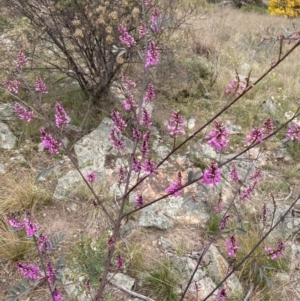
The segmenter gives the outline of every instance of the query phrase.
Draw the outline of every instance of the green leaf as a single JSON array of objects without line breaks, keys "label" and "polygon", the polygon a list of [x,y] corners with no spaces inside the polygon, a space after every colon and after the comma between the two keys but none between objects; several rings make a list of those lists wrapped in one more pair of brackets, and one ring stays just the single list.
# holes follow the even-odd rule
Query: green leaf
[{"label": "green leaf", "polygon": [[237,231],[242,234],[246,234],[247,232],[245,229],[241,228],[236,228]]},{"label": "green leaf", "polygon": [[58,169],[61,164],[62,163],[59,163],[55,165],[45,170],[44,170],[38,174],[35,180],[36,182],[40,181],[44,181],[54,172]]},{"label": "green leaf", "polygon": [[188,183],[190,183],[192,181],[193,177],[193,171],[190,171],[188,174]]}]

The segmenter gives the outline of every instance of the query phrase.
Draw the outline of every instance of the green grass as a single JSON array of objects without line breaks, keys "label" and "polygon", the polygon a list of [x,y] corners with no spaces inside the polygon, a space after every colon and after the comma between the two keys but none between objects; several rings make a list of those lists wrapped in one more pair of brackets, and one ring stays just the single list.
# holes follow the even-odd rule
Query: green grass
[{"label": "green grass", "polygon": [[180,281],[179,275],[172,266],[169,259],[166,259],[161,262],[157,262],[155,266],[150,270],[147,273],[143,286],[143,291],[145,290],[150,297],[158,301],[177,301],[179,297],[178,291],[179,285],[179,279]]}]

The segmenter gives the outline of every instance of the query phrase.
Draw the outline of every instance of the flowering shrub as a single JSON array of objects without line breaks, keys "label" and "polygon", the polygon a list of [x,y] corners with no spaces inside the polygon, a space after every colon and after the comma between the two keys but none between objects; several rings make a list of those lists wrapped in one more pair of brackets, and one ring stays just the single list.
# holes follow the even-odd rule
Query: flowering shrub
[{"label": "flowering shrub", "polygon": [[[122,74],[122,84],[125,94],[123,102],[125,112],[131,114],[133,121],[132,135],[133,149],[127,161],[122,157],[122,166],[116,167],[118,188],[124,188],[121,196],[117,200],[119,210],[115,217],[111,215],[104,204],[100,200],[89,183],[97,182],[97,177],[94,171],[84,175],[78,170],[95,196],[94,205],[101,207],[112,224],[114,231],[105,241],[105,247],[109,249],[107,254],[100,250],[106,261],[101,268],[101,282],[94,300],[100,301],[107,282],[108,273],[113,265],[115,272],[122,271],[126,265],[125,259],[118,252],[118,242],[120,238],[120,230],[123,220],[135,212],[157,202],[171,194],[176,197],[181,196],[185,187],[194,184],[205,189],[210,185],[218,187],[227,175],[223,174],[223,166],[231,164],[229,175],[230,183],[237,186],[232,188],[236,195],[229,204],[224,204],[220,195],[215,211],[223,215],[217,229],[226,230],[230,216],[229,212],[235,205],[236,200],[251,200],[259,184],[263,179],[261,170],[257,169],[246,180],[239,175],[239,167],[232,162],[244,153],[274,135],[285,126],[275,129],[270,119],[266,119],[263,123],[263,128],[255,127],[245,139],[248,143],[245,149],[226,161],[216,160],[210,163],[207,170],[189,173],[187,181],[183,179],[182,173],[178,171],[175,182],[165,189],[165,195],[149,202],[145,201],[146,195],[139,194],[134,201],[134,207],[125,212],[124,208],[130,193],[149,176],[153,177],[159,173],[159,168],[166,160],[186,143],[194,138],[208,126],[213,125],[213,130],[206,135],[207,144],[220,153],[227,148],[230,143],[229,138],[230,133],[222,123],[216,119],[253,87],[236,82],[232,82],[229,87],[231,92],[234,88],[237,96],[218,113],[176,147],[176,138],[185,133],[184,127],[185,121],[183,115],[178,111],[174,111],[166,127],[174,143],[172,151],[160,162],[155,161],[150,150],[151,144],[152,126],[151,113],[145,106],[155,99],[155,88],[153,84],[143,81],[142,91],[145,91],[138,101],[134,99],[133,90],[137,85]],[[39,225],[32,221],[32,216],[27,216],[22,223],[17,220],[10,219],[9,223],[15,230],[24,228],[28,237],[34,240],[40,261],[40,266],[29,263],[18,263],[17,267],[22,275],[32,281],[40,281],[43,277],[47,283],[53,300],[61,300],[61,296],[56,286],[59,276],[58,267],[53,265],[46,255],[55,248],[55,242],[39,231]],[[162,30],[162,16],[158,9],[154,8],[152,1],[142,2],[141,9],[146,16],[146,7],[151,14],[151,21],[149,26],[143,19],[143,28],[139,30],[139,35],[144,36],[143,43],[144,55],[141,55],[145,76],[159,63],[160,55],[158,44],[155,40],[155,35]],[[57,102],[55,108],[55,126],[49,120],[49,130],[53,130],[53,136],[42,127],[40,131],[43,147],[49,150],[49,154],[57,154],[61,152],[63,145],[59,133],[70,121],[65,109]],[[122,155],[125,143],[123,134],[127,126],[121,112],[114,110],[110,113],[112,120],[112,127],[109,134],[112,147]],[[134,34],[128,31],[129,26],[118,25],[118,37],[129,56],[136,43]],[[227,298],[226,289],[219,289],[225,280],[249,258],[256,246],[238,263],[227,274],[214,290],[207,296],[205,300],[215,293],[217,289],[216,300],[223,301]],[[225,242],[228,255],[235,260],[241,248],[235,232]],[[265,254],[273,260],[284,256],[285,244],[281,239],[274,250],[272,247],[265,247]],[[33,95],[38,94],[38,102],[48,92],[46,84],[41,78],[37,76]],[[15,111],[21,119],[31,121],[33,115],[18,104]],[[12,93],[17,94],[21,83],[7,80],[2,84]],[[15,66],[18,72],[22,73],[22,69],[28,60],[23,53],[19,53]],[[292,140],[298,140],[298,128],[294,125],[288,128],[287,137]],[[259,245],[290,211],[296,200],[291,206],[260,240]],[[112,10],[107,17],[101,7],[99,11],[113,23],[118,19],[118,14]],[[76,39],[81,39],[87,33],[78,28],[74,32]],[[188,196],[187,201],[195,203],[200,195],[195,192]],[[195,273],[203,257],[213,240],[212,239],[199,258]],[[180,296],[182,301],[193,279],[192,275],[188,284]],[[90,260],[88,252],[81,252],[80,256],[85,255],[84,261]],[[268,71],[256,82],[258,83],[276,65],[272,65]],[[75,19],[71,22],[76,28],[79,20]],[[88,248],[94,250],[96,246],[90,244]],[[132,184],[133,176],[136,184]],[[66,153],[71,157],[66,148]],[[106,32],[112,30],[106,28]]]}]

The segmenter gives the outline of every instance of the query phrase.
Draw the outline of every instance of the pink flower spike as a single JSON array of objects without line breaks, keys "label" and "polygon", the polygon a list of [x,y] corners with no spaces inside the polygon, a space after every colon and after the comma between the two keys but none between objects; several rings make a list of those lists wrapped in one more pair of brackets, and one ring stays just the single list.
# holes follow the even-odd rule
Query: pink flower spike
[{"label": "pink flower spike", "polygon": [[65,124],[69,124],[70,121],[68,116],[67,116],[66,112],[62,106],[58,103],[56,103],[55,108],[56,113],[55,115],[55,119],[56,125],[59,129],[60,128]]},{"label": "pink flower spike", "polygon": [[55,301],[62,301],[62,298],[60,292],[56,289],[58,288],[55,288],[52,293],[53,299]]},{"label": "pink flower spike", "polygon": [[110,138],[113,148],[117,149],[118,150],[123,150],[125,146],[124,140],[123,142],[119,136],[119,134],[114,130],[116,129],[112,129],[110,132]]},{"label": "pink flower spike", "polygon": [[134,156],[132,166],[133,172],[134,170],[137,174],[138,173],[140,172],[142,167],[141,165],[141,161],[135,157]]},{"label": "pink flower spike", "polygon": [[171,192],[174,197],[179,197],[181,194],[182,190],[177,190],[180,189],[182,186],[182,179],[181,172],[178,172],[176,181],[164,191],[169,194],[169,192],[170,194]]},{"label": "pink flower spike", "polygon": [[227,295],[226,290],[224,287],[223,289],[219,290],[216,296],[216,301],[226,301]]},{"label": "pink flower spike", "polygon": [[211,184],[215,186],[221,181],[221,172],[217,165],[213,162],[212,162],[210,167],[209,169],[204,171],[203,177],[202,179],[202,183],[209,185],[211,185]]},{"label": "pink flower spike", "polygon": [[266,118],[268,119],[264,120],[262,124],[266,134],[270,134],[274,129],[274,126],[272,121],[271,118]]},{"label": "pink flower spike", "polygon": [[121,24],[118,28],[118,30],[120,34],[119,38],[122,44],[129,48],[136,44],[136,43],[134,39],[127,31],[126,27],[122,25]]},{"label": "pink flower spike", "polygon": [[59,152],[59,148],[61,145],[61,143],[60,143],[53,138],[50,134],[46,133],[43,127],[40,130],[41,137],[42,143],[43,148],[48,149],[50,154],[58,154]]},{"label": "pink flower spike", "polygon": [[146,174],[151,175],[156,174],[157,172],[157,168],[155,163],[149,159],[146,159],[144,163],[142,165],[142,169]]},{"label": "pink flower spike", "polygon": [[10,92],[15,94],[19,94],[18,93],[19,86],[22,84],[19,81],[15,80],[14,81],[10,80],[6,80],[3,82],[3,86]]},{"label": "pink flower spike", "polygon": [[18,69],[19,69],[23,68],[26,64],[28,60],[22,51],[19,51],[18,56],[16,61],[14,61],[15,64]]},{"label": "pink flower spike", "polygon": [[148,88],[146,92],[146,94],[144,98],[144,102],[149,103],[153,101],[155,97],[155,93],[153,84],[150,83],[148,86]]},{"label": "pink flower spike", "polygon": [[140,195],[135,199],[134,204],[134,206],[138,208],[141,208],[142,207],[144,203],[142,195]]},{"label": "pink flower spike", "polygon": [[296,140],[299,141],[300,141],[300,124],[295,124],[293,125],[289,125],[288,130],[286,134],[286,137],[290,139],[292,141]]},{"label": "pink flower spike", "polygon": [[155,32],[159,32],[161,31],[162,23],[162,17],[158,10],[155,7],[154,9],[151,17],[151,21],[150,28]]},{"label": "pink flower spike", "polygon": [[126,122],[121,118],[119,112],[114,110],[112,112],[111,110],[111,115],[113,122],[115,131],[119,133],[123,131],[127,126]]},{"label": "pink flower spike", "polygon": [[41,273],[39,267],[33,264],[25,264],[17,263],[17,267],[21,274],[25,277],[31,280],[39,280],[41,277]]},{"label": "pink flower spike", "polygon": [[158,49],[158,48],[155,43],[151,41],[149,44],[149,48],[147,52],[147,55],[145,67],[157,66],[156,65],[158,64],[160,56]]},{"label": "pink flower spike", "polygon": [[228,144],[228,140],[227,138],[230,133],[226,128],[226,127],[222,125],[223,124],[215,120],[214,123],[215,128],[206,136],[206,139],[208,139],[208,145],[212,147],[217,151],[220,151],[226,148]]},{"label": "pink flower spike", "polygon": [[124,268],[124,263],[125,265],[124,259],[119,255],[117,260],[116,271],[120,271],[121,270]]},{"label": "pink flower spike", "polygon": [[230,167],[230,174],[229,174],[231,179],[236,182],[239,182],[240,179],[237,168],[235,164],[232,164]]},{"label": "pink flower spike", "polygon": [[274,260],[278,258],[280,258],[284,256],[283,251],[285,250],[286,246],[286,244],[280,239],[279,238],[276,249],[274,250],[273,248],[269,247],[265,247],[264,249],[266,253],[270,256],[272,260]]},{"label": "pink flower spike", "polygon": [[42,253],[52,249],[52,244],[51,242],[46,235],[40,234],[38,240],[39,238],[39,244],[38,248],[41,253],[42,251]]},{"label": "pink flower spike", "polygon": [[38,230],[39,229],[38,224],[34,223],[32,223],[29,219],[25,218],[24,221],[24,225],[27,235],[31,237],[31,236],[35,235],[35,234]]},{"label": "pink flower spike", "polygon": [[17,115],[18,115],[21,120],[28,120],[26,121],[31,122],[33,118],[33,111],[28,111],[22,106],[18,103],[15,103],[14,110]]},{"label": "pink flower spike", "polygon": [[227,216],[224,216],[221,220],[218,228],[221,230],[225,229],[227,225],[228,220],[230,216],[229,215],[225,215]]},{"label": "pink flower spike", "polygon": [[46,266],[46,271],[47,279],[48,283],[52,284],[52,282],[53,284],[56,278],[56,271],[52,264],[49,261]]},{"label": "pink flower spike", "polygon": [[226,239],[226,244],[228,255],[235,258],[236,256],[236,251],[241,248],[238,245],[237,240],[233,234],[230,239]]},{"label": "pink flower spike", "polygon": [[16,229],[20,229],[24,227],[24,223],[19,222],[17,219],[8,219],[8,224],[9,222],[10,226]]},{"label": "pink flower spike", "polygon": [[245,140],[247,141],[245,142],[253,143],[257,143],[255,142],[261,143],[263,138],[264,132],[264,130],[262,129],[257,128],[259,127],[255,127],[252,131],[250,135],[247,136]]},{"label": "pink flower spike", "polygon": [[152,123],[150,113],[144,108],[142,112],[142,117],[141,124],[148,128],[152,126]]},{"label": "pink flower spike", "polygon": [[184,128],[184,120],[183,116],[178,112],[180,111],[174,111],[172,114],[168,124],[167,128],[171,136],[175,137],[175,138],[179,136],[180,134],[184,134],[185,133]]},{"label": "pink flower spike", "polygon": [[37,76],[35,86],[35,91],[38,92],[42,93],[43,94],[47,94],[47,92],[48,94],[46,85],[39,76],[38,78]]},{"label": "pink flower spike", "polygon": [[98,181],[96,173],[93,171],[88,173],[87,173],[85,177],[86,181],[92,183],[96,183]]},{"label": "pink flower spike", "polygon": [[106,243],[109,248],[113,247],[115,243],[115,238],[114,240],[113,236],[110,236],[107,241],[107,243]]}]

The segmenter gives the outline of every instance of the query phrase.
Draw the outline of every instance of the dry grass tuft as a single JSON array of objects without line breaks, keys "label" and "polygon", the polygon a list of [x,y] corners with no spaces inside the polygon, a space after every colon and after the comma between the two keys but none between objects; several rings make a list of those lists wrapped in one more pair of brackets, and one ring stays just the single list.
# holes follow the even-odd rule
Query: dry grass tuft
[{"label": "dry grass tuft", "polygon": [[12,213],[22,211],[26,209],[30,209],[32,210],[38,205],[44,204],[42,205],[48,204],[52,202],[52,197],[51,192],[46,190],[42,185],[42,183],[35,183],[35,179],[32,175],[27,173],[28,174],[18,175],[18,177],[14,177],[13,175],[8,175],[5,177],[3,177],[3,191],[0,197],[0,212],[5,213]]}]

